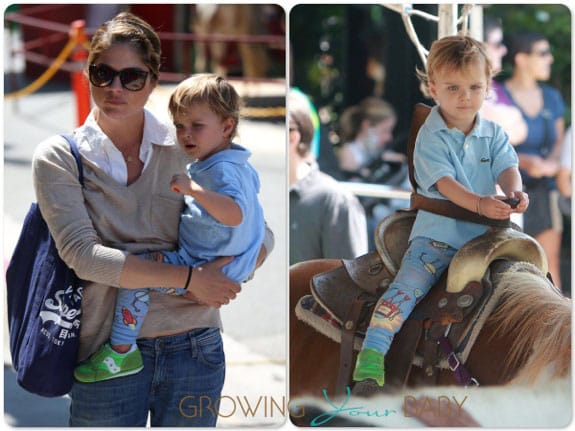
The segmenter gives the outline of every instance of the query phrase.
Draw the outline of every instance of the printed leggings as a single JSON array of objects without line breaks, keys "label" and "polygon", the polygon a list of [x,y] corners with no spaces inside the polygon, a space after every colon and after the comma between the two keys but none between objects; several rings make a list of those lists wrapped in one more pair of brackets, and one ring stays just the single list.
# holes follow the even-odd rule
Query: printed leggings
[{"label": "printed leggings", "polygon": [[112,345],[123,344],[134,344],[142,326],[145,317],[149,308],[149,290],[159,291],[166,294],[181,295],[186,294],[186,289],[180,288],[153,288],[151,289],[119,289],[118,294],[113,324],[112,327],[110,341]]},{"label": "printed leggings", "polygon": [[447,244],[422,237],[416,237],[411,242],[404,256],[399,270],[393,282],[377,302],[361,349],[372,348],[385,355],[389,349],[394,336],[401,328],[403,323],[421,299],[426,295],[448,266],[453,256],[457,250]]},{"label": "printed leggings", "polygon": [[[144,320],[149,308],[149,291],[152,290],[173,295],[183,295],[188,291],[183,288],[171,288],[160,287],[148,289],[119,289],[117,298],[114,318],[111,333],[110,341],[112,345],[125,344],[135,344]],[[156,254],[152,253],[149,255],[141,255],[150,258],[155,258]],[[165,262],[169,262],[164,255],[160,258]]]}]

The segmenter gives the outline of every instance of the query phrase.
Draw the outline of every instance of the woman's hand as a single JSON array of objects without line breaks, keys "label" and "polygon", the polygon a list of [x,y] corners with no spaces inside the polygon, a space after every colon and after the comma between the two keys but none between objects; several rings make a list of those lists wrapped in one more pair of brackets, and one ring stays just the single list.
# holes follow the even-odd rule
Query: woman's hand
[{"label": "woman's hand", "polygon": [[532,155],[524,155],[519,159],[523,161],[520,167],[524,168],[529,175],[535,178],[548,177],[552,177],[556,175],[558,171],[560,166],[558,161],[551,158],[546,159],[538,156]]},{"label": "woman's hand", "polygon": [[188,293],[184,296],[199,303],[217,308],[228,303],[235,298],[237,293],[241,291],[240,284],[233,281],[228,278],[221,272],[221,268],[232,261],[233,257],[225,257],[205,264],[199,267],[194,267],[188,289]]}]

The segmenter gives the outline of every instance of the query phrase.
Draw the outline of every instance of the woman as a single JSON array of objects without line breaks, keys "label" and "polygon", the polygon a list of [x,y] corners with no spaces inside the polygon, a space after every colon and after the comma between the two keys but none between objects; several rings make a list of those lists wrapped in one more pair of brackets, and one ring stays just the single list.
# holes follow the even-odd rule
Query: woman
[{"label": "woman", "polygon": [[[491,86],[491,90],[480,111],[481,116],[498,124],[503,128],[508,135],[511,144],[515,146],[521,144],[527,136],[527,126],[519,110],[504,92],[502,84],[496,80],[492,80]],[[492,65],[493,72],[496,76],[502,69],[502,60],[507,52],[507,48],[503,42],[503,31],[501,23],[498,19],[484,15],[483,26],[483,31],[485,48]]]},{"label": "woman", "polygon": [[[410,187],[409,183],[407,159],[405,155],[385,148],[391,143],[393,136],[393,130],[398,120],[394,109],[387,101],[374,97],[367,97],[357,105],[347,108],[343,113],[340,120],[342,144],[338,154],[340,170],[351,181],[360,181],[370,183],[383,184],[408,190]],[[366,213],[368,228],[368,250],[375,250],[375,245],[373,233],[377,225],[381,220],[405,205],[405,201],[400,199],[378,199],[365,197],[360,199]]]},{"label": "woman", "polygon": [[[152,426],[214,426],[217,418],[215,406],[223,385],[225,366],[220,330],[221,324],[218,308],[233,299],[241,288],[220,273],[219,268],[229,262],[227,258],[193,269],[141,259],[134,254],[172,248],[176,245],[179,217],[183,202],[180,195],[170,190],[170,180],[174,173],[182,171],[189,160],[173,141],[166,126],[143,108],[158,81],[161,54],[159,37],[146,22],[129,13],[121,13],[101,26],[93,37],[87,64],[91,91],[95,107],[83,125],[73,132],[82,157],[85,186],[83,190],[78,183],[75,162],[64,140],[56,135],[38,146],[33,159],[34,181],[38,203],[63,259],[85,281],[79,359],[84,359],[109,337],[117,288],[182,287],[189,289],[188,298],[161,294],[151,294],[150,308],[138,340],[144,363],[144,370],[137,375],[96,383],[76,383],[71,391],[70,424],[74,426],[145,426],[150,411]],[[194,415],[182,413],[181,401],[204,397],[204,407],[210,409]]]},{"label": "woman", "polygon": [[392,133],[396,123],[396,115],[392,106],[383,100],[373,97],[365,98],[360,104],[347,108],[342,115],[340,122],[341,130],[341,139],[343,143],[338,155],[340,169],[345,173],[352,176],[358,176],[365,179],[371,174],[370,167],[373,162],[387,160],[405,162],[405,156],[397,153],[389,152],[384,152],[385,147],[393,138]]},{"label": "woman", "polygon": [[504,84],[504,91],[521,111],[528,128],[528,134],[522,144],[516,147],[525,189],[530,197],[531,204],[524,214],[524,231],[535,238],[543,248],[548,258],[549,270],[556,286],[561,288],[560,271],[560,252],[562,229],[562,220],[558,205],[558,194],[555,177],[559,169],[559,161],[565,126],[563,115],[565,108],[561,94],[555,89],[539,82],[549,80],[553,58],[548,40],[543,35],[533,32],[518,32],[510,36],[508,46],[508,55],[513,67],[512,75]]}]

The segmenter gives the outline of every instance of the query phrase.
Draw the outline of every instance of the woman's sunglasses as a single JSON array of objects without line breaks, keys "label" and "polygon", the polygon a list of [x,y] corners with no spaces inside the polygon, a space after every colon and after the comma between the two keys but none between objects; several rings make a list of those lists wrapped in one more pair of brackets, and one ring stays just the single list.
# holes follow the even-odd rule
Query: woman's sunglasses
[{"label": "woman's sunglasses", "polygon": [[552,52],[550,48],[545,49],[536,51],[534,51],[530,52],[530,55],[534,55],[540,57],[544,57],[551,56],[552,54]]},{"label": "woman's sunglasses", "polygon": [[121,84],[126,90],[133,91],[139,91],[143,89],[146,83],[146,79],[150,72],[137,68],[126,68],[118,71],[105,64],[93,64],[89,66],[89,79],[92,84],[97,87],[105,87],[111,85],[115,77],[119,75]]}]

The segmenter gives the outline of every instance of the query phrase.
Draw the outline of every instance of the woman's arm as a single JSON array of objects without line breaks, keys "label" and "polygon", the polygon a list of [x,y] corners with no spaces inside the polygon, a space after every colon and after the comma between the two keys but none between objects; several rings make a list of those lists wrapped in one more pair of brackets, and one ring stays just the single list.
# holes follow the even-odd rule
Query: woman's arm
[{"label": "woman's arm", "polygon": [[560,168],[557,175],[556,180],[558,188],[562,196],[567,197],[571,197],[572,193],[572,177],[571,173],[572,161],[572,128],[569,128],[565,134],[561,149],[560,162]]},{"label": "woman's arm", "polygon": [[565,121],[563,117],[556,119],[554,126],[556,133],[556,139],[553,145],[553,147],[550,155],[550,159],[559,162],[561,158],[561,154],[565,135]]},{"label": "woman's arm", "polygon": [[564,139],[564,118],[560,118],[555,121],[556,138],[551,151],[548,157],[544,158],[535,155],[519,154],[519,164],[520,168],[525,170],[529,175],[535,178],[548,177],[553,177],[557,175],[560,166],[559,163],[563,139]]},{"label": "woman's arm", "polygon": [[221,268],[233,260],[228,256],[192,269],[191,277],[187,286],[185,285],[188,277],[189,267],[162,263],[144,259],[134,255],[127,255],[120,279],[120,288],[138,288],[154,286],[187,288],[191,298],[203,304],[216,307],[229,303],[241,289],[239,284],[230,280],[221,272]]},{"label": "woman's arm", "polygon": [[555,158],[549,158],[545,159],[539,156],[524,154],[518,154],[519,162],[519,167],[527,172],[530,176],[536,178],[555,176],[559,168],[559,164]]},{"label": "woman's arm", "polygon": [[485,101],[480,111],[482,117],[499,124],[507,134],[511,145],[516,146],[522,143],[527,136],[528,131],[527,126],[523,118],[521,113],[517,107],[500,103],[494,103],[487,101]]}]

